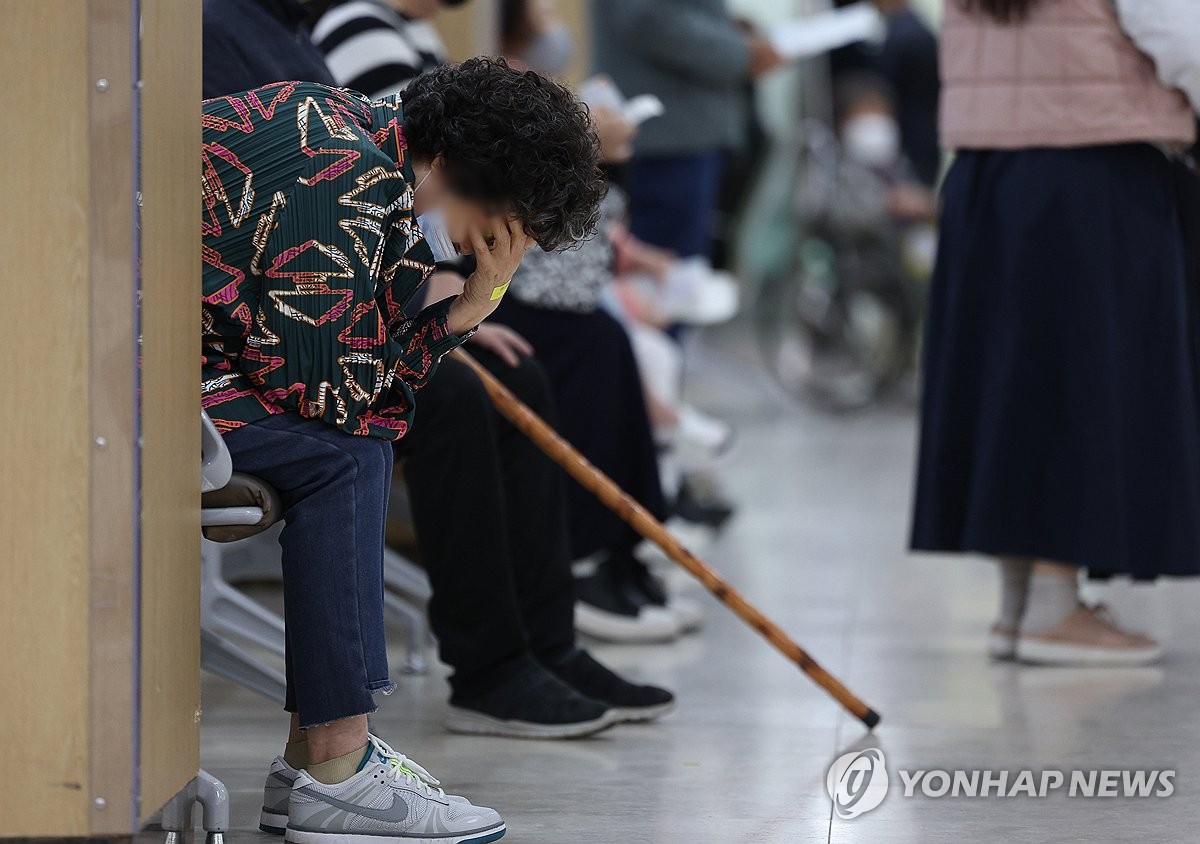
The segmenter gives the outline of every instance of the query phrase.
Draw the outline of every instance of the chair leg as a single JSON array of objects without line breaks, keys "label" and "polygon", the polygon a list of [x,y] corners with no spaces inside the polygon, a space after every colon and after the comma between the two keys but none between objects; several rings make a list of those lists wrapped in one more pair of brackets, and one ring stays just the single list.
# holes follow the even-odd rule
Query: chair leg
[{"label": "chair leg", "polygon": [[282,705],[285,699],[286,679],[282,672],[269,666],[212,630],[201,627],[201,667]]},{"label": "chair leg", "polygon": [[206,844],[224,844],[224,834],[229,830],[229,802],[228,791],[222,783],[201,768],[195,777],[164,806],[162,813],[162,828],[165,834],[165,844],[180,844],[191,830],[193,806],[198,803],[202,809],[202,827],[206,833]]},{"label": "chair leg", "polygon": [[222,550],[218,544],[204,541],[202,547],[202,618],[206,626],[216,631],[245,638],[281,656],[285,654],[285,636],[283,619],[226,582],[222,574]]},{"label": "chair leg", "polygon": [[407,646],[405,659],[400,672],[407,674],[425,674],[429,666],[426,650],[433,637],[428,624],[426,607],[432,593],[428,579],[424,572],[414,564],[390,549],[385,549],[384,555],[385,609],[406,632]]},{"label": "chair leg", "polygon": [[428,670],[428,660],[424,652],[429,640],[428,625],[423,608],[415,607],[396,594],[385,590],[384,597],[385,610],[392,620],[404,629],[406,638],[406,655],[400,670],[405,674],[425,674]]}]

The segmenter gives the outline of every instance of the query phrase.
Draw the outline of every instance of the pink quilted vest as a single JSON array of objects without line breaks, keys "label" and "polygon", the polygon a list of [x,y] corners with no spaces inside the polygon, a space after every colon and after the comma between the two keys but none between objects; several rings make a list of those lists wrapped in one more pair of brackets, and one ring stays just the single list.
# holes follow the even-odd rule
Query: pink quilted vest
[{"label": "pink quilted vest", "polygon": [[1187,100],[1180,91],[1164,86],[1157,78],[1153,62],[1121,31],[1111,0],[1040,0],[1022,22],[1002,25],[984,14],[964,12],[959,0],[946,0],[941,46],[941,131],[944,148],[1068,147],[1138,141],[1185,143],[1194,140],[1195,122]]}]

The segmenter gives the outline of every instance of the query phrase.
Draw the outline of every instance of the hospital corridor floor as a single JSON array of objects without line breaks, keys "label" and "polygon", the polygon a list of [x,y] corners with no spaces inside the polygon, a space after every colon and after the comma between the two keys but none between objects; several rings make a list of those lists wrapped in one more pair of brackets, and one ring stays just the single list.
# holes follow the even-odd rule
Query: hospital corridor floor
[{"label": "hospital corridor floor", "polygon": [[[1176,581],[1149,587],[1112,586],[1105,595],[1125,617],[1163,637],[1167,655],[1158,667],[1133,669],[1057,669],[988,662],[983,641],[997,601],[996,573],[984,559],[912,555],[905,551],[915,424],[911,400],[851,415],[833,416],[792,401],[773,386],[742,345],[733,343],[690,360],[696,401],[736,423],[739,442],[722,470],[728,491],[740,512],[701,555],[884,718],[872,734],[698,585],[689,586],[708,612],[705,629],[668,646],[591,646],[595,656],[634,677],[664,685],[678,692],[678,710],[658,723],[620,726],[588,740],[550,742],[448,735],[442,728],[447,688],[441,666],[422,677],[396,674],[399,690],[380,701],[373,730],[433,773],[450,790],[502,812],[511,844],[713,844],[825,842],[1192,841],[1200,820],[1200,584]],[[257,830],[257,819],[266,767],[283,746],[287,720],[276,706],[207,673],[203,679],[202,766],[225,783],[232,797],[232,844],[265,844],[276,839]],[[853,818],[840,817],[827,791],[826,773],[838,757],[871,749],[888,776],[881,803]],[[1091,796],[1068,793],[1072,771],[1085,778],[1106,772],[1174,773],[1170,796]],[[1007,786],[984,797],[938,793],[943,778],[929,774],[1006,776]],[[1009,788],[1022,772],[1062,772],[1068,781],[1043,796]],[[402,663],[402,632],[392,630],[394,667]],[[161,833],[146,832],[138,842],[161,841]]]}]

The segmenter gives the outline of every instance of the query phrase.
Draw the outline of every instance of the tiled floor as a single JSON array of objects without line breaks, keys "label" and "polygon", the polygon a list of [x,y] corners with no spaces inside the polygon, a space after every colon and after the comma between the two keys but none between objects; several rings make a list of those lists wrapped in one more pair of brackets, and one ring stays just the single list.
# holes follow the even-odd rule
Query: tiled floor
[{"label": "tiled floor", "polygon": [[[780,397],[734,350],[704,356],[696,394],[737,422],[741,440],[726,479],[742,510],[723,536],[705,551],[706,558],[884,716],[878,731],[869,735],[794,668],[706,595],[708,629],[671,647],[596,647],[597,655],[629,673],[674,687],[681,697],[679,711],[658,725],[619,728],[595,739],[561,743],[454,737],[439,728],[447,688],[439,675],[400,678],[400,691],[383,701],[374,729],[459,791],[504,813],[514,844],[574,842],[738,842],[1195,841],[1200,817],[1200,617],[1196,584],[1173,584],[1125,596],[1127,604],[1169,640],[1170,654],[1161,667],[1141,670],[1053,670],[990,663],[982,656],[983,634],[996,598],[993,572],[984,561],[912,556],[904,552],[914,425],[911,407],[898,406],[840,419],[805,410]],[[904,798],[896,769],[1177,769],[1172,798]],[[231,790],[236,827],[231,842],[267,842],[254,828],[265,766],[281,746],[286,722],[273,707],[215,678],[204,682],[203,764]],[[848,821],[834,817],[823,786],[827,765],[842,752],[869,747],[884,750],[891,774],[888,798],[873,812]]]}]

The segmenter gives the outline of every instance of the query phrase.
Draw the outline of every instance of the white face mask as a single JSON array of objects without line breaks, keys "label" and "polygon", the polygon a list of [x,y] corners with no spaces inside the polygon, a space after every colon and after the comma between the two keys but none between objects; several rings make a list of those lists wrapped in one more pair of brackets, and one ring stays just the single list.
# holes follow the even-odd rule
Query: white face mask
[{"label": "white face mask", "polygon": [[[441,208],[436,208],[426,213],[419,215],[416,220],[417,225],[426,242],[429,246],[433,255],[434,262],[439,263],[456,259],[460,254],[455,247],[445,222],[444,213]],[[414,196],[432,173],[430,169],[420,181],[414,190]]]},{"label": "white face mask", "polygon": [[561,76],[568,71],[574,52],[574,41],[570,29],[564,24],[555,27],[546,32],[537,35],[525,49],[521,57],[531,69],[543,75],[553,78]]},{"label": "white face mask", "polygon": [[885,167],[895,163],[900,154],[900,139],[898,127],[894,119],[882,114],[862,114],[849,119],[843,127],[842,135],[845,152],[849,158],[868,167]]}]

